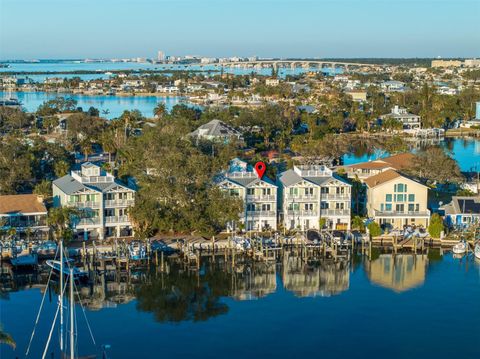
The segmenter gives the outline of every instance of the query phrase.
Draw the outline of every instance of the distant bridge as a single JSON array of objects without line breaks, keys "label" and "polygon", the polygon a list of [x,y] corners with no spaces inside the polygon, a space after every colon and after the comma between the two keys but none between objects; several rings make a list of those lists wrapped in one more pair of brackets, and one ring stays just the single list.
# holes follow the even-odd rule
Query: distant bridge
[{"label": "distant bridge", "polygon": [[201,64],[207,66],[213,65],[219,67],[270,67],[276,69],[279,67],[287,68],[289,67],[293,69],[298,67],[305,68],[345,68],[347,71],[349,67],[356,67],[382,68],[388,65],[377,64],[373,64],[350,62],[340,62],[324,60],[258,60],[254,61],[227,62],[210,64]]}]

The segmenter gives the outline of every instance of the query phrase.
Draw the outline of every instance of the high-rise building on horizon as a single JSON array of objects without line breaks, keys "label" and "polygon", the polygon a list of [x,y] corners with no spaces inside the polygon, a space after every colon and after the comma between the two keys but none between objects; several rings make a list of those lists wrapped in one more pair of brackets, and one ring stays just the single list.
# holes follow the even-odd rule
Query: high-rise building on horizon
[{"label": "high-rise building on horizon", "polygon": [[165,53],[162,51],[158,51],[157,54],[157,61],[165,61]]}]

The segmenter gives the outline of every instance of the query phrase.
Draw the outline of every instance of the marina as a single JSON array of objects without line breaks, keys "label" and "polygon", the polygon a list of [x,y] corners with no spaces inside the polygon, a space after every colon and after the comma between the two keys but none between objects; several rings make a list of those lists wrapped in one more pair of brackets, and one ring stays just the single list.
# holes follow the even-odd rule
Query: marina
[{"label": "marina", "polygon": [[[418,356],[421,349],[410,340],[412,334],[431,341],[441,338],[446,344],[430,348],[436,357],[445,358],[455,354],[456,346],[448,343],[464,339],[463,353],[468,357],[477,353],[474,340],[480,328],[477,320],[480,308],[476,304],[480,295],[480,262],[470,254],[456,259],[449,250],[431,248],[416,255],[404,249],[395,253],[388,249],[374,246],[363,254],[361,245],[346,250],[351,255],[313,258],[311,249],[298,245],[285,245],[269,260],[258,261],[244,253],[228,250],[214,254],[204,250],[199,266],[189,266],[182,255],[160,255],[157,263],[155,259],[124,268],[108,265],[107,258],[93,266],[88,283],[76,284],[76,292],[81,299],[97,345],[93,345],[83,317],[78,319],[79,354],[101,353],[107,344],[109,357],[133,356],[144,357],[160,345],[163,355],[208,357],[220,350],[229,352],[233,358],[243,357],[252,351],[266,357],[281,355],[315,355],[318,347],[308,344],[313,340],[322,348],[333,351],[332,357],[339,358],[355,354],[365,358],[370,351],[385,350],[399,341],[409,343],[403,349]],[[17,351],[23,351],[26,347],[43,293],[48,292],[41,317],[52,318],[56,309],[55,280],[47,287],[48,269],[42,266],[35,271],[13,271],[3,264],[2,269],[2,325],[17,341]],[[348,347],[332,347],[332,339],[350,333]],[[50,319],[39,322],[37,330],[44,339],[50,325]],[[32,342],[31,353],[43,352],[44,343],[40,338]],[[286,335],[271,329],[277,326],[296,328]],[[2,356],[9,358],[14,355],[10,348],[2,347]],[[381,329],[384,337],[381,342],[364,340],[379,335]],[[346,329],[347,325],[361,328],[354,334]],[[452,307],[460,300],[463,305],[453,312]],[[229,339],[241,335],[241,342]],[[82,310],[77,300],[76,313]],[[54,344],[47,353],[56,352]],[[402,351],[392,356],[402,357]],[[412,317],[418,323],[412,326]]]}]

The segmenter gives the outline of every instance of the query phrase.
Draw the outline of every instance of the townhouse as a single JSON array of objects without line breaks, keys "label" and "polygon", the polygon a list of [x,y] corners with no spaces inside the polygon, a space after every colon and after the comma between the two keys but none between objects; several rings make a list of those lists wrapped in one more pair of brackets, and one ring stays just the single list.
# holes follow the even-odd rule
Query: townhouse
[{"label": "townhouse", "polygon": [[326,166],[314,165],[312,166],[296,166],[292,169],[281,173],[278,177],[278,185],[281,193],[279,205],[280,213],[280,221],[286,229],[299,229],[303,230],[324,228],[349,231],[351,219],[351,185],[343,179],[337,176]]},{"label": "townhouse", "polygon": [[368,216],[387,229],[401,229],[407,225],[420,225],[424,227],[428,227],[430,216],[430,212],[427,207],[428,199],[428,187],[393,170],[389,169],[385,171],[363,180],[367,187],[367,203],[366,207]]},{"label": "townhouse", "polygon": [[53,207],[68,206],[77,208],[81,213],[75,224],[75,231],[77,235],[83,235],[84,239],[93,238],[103,239],[107,237],[127,237],[133,235],[132,225],[128,216],[128,208],[134,205],[135,197],[135,190],[122,183],[112,175],[93,163],[88,162],[81,165],[81,169],[58,179],[53,182]]},{"label": "townhouse", "polygon": [[[229,171],[223,175],[219,183],[219,186],[233,196],[241,198],[244,204],[244,209],[240,216],[240,220],[246,231],[252,231],[277,230],[277,186],[272,180],[265,176],[261,180],[247,163],[237,159],[231,161]],[[227,229],[232,230],[237,228],[235,223],[231,223]]]}]

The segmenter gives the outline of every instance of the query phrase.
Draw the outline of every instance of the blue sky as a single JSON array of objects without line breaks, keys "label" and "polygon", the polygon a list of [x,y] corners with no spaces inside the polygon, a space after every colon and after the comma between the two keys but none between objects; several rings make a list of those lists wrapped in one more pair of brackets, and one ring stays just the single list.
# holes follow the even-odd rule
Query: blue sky
[{"label": "blue sky", "polygon": [[0,0],[0,58],[58,58],[113,57],[154,57],[157,50],[176,55],[195,54],[205,56],[220,56],[307,57],[480,57],[480,0],[474,0],[96,0]]}]

